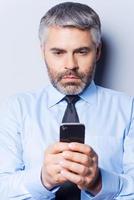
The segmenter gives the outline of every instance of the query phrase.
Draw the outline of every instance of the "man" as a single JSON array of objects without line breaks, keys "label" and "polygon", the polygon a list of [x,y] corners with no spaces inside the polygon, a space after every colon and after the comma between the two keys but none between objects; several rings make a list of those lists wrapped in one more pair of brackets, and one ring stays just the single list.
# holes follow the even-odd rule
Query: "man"
[{"label": "man", "polygon": [[[49,10],[41,20],[39,32],[42,51],[52,85],[38,92],[21,94],[12,97],[4,103],[1,109],[0,120],[0,193],[2,200],[10,199],[13,200],[37,200],[54,199],[60,189],[65,182],[74,183],[80,190],[82,200],[90,200],[88,199],[103,200],[117,199],[123,200],[134,199],[134,121],[133,99],[127,95],[97,86],[93,81],[96,64],[100,56],[101,48],[101,27],[98,15],[88,6],[78,3],[66,2],[55,6]],[[65,95],[70,96],[74,95],[79,96],[79,100],[75,104],[80,122],[85,124],[85,144],[77,143],[73,143],[59,142],[59,128],[67,106],[65,99]],[[66,193],[64,197],[66,200]]]}]

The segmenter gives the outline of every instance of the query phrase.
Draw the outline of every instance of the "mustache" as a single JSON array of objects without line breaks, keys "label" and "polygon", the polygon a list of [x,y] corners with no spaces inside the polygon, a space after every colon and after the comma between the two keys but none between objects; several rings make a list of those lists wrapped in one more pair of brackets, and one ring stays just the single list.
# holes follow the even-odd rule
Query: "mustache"
[{"label": "mustache", "polygon": [[72,70],[68,70],[59,74],[58,75],[58,80],[62,80],[60,79],[64,78],[64,76],[72,75],[78,77],[80,79],[81,79],[86,76],[85,75],[84,73],[81,73],[77,71]]}]

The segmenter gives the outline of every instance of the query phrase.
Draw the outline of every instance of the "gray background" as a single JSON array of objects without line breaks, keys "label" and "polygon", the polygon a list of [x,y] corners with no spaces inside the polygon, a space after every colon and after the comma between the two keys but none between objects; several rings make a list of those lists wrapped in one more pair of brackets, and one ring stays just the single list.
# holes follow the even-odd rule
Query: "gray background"
[{"label": "gray background", "polygon": [[[0,101],[4,100],[8,96],[21,91],[33,90],[42,87],[48,83],[48,79],[41,53],[38,38],[38,27],[40,19],[49,8],[57,3],[64,2],[63,0],[53,0],[49,1],[43,0],[0,0]],[[125,1],[119,0],[114,0],[110,1],[106,0],[83,0],[78,2],[82,2],[88,4],[97,11],[101,19],[103,36],[103,51],[101,60],[98,65],[96,81],[106,87],[125,92],[131,95],[134,95],[134,88],[133,90],[134,80],[133,76],[134,70],[133,62],[134,54],[133,52],[134,48],[134,14],[133,10],[134,6],[134,0],[129,0]]]}]

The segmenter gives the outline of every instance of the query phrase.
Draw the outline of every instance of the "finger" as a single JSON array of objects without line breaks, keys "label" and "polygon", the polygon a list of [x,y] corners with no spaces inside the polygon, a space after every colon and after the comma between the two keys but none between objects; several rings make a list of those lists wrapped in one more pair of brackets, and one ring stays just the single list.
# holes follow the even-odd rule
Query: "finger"
[{"label": "finger", "polygon": [[58,164],[53,165],[53,164],[46,165],[48,164],[46,164],[45,170],[49,176],[50,175],[52,177],[56,174],[60,174],[62,169],[62,166]]},{"label": "finger", "polygon": [[49,165],[47,164],[51,163],[50,164],[52,163],[55,164],[59,164],[60,162],[63,158],[63,154],[61,153],[57,154],[45,154],[44,160],[45,164]]},{"label": "finger", "polygon": [[46,153],[55,154],[62,152],[66,150],[70,150],[69,149],[68,143],[62,142],[58,142],[50,146],[46,149]]},{"label": "finger", "polygon": [[84,167],[86,166],[77,163],[66,160],[62,160],[60,163],[62,167],[67,169],[67,170],[72,172],[76,174],[78,174],[84,176],[88,174],[89,175],[90,174],[90,170],[89,169],[91,168],[87,167]]},{"label": "finger", "polygon": [[53,187],[61,184],[67,181],[67,179],[60,173],[55,174],[53,177],[48,176],[50,175],[45,175],[45,177],[47,185],[45,185],[49,188],[51,188],[51,184]]},{"label": "finger", "polygon": [[93,160],[90,158],[92,157],[90,157],[85,154],[77,152],[68,151],[64,151],[62,154],[65,159],[68,160],[79,163],[85,166],[87,166],[87,167],[92,165],[93,164]]},{"label": "finger", "polygon": [[69,146],[70,150],[83,153],[84,154],[88,155],[92,157],[96,154],[92,148],[88,145],[80,143],[72,142],[73,143],[69,143]]},{"label": "finger", "polygon": [[64,168],[61,172],[61,173],[67,180],[72,182],[78,185],[83,185],[85,180],[84,177],[80,176],[77,174],[71,172],[65,169]]},{"label": "finger", "polygon": [[[66,181],[68,180],[61,174],[61,169],[60,172],[54,175],[52,179],[51,177],[51,182],[52,180],[54,184],[57,185],[61,184]],[[50,177],[49,178],[50,180]]]},{"label": "finger", "polygon": [[68,169],[63,169],[61,172],[62,175],[68,180],[76,184],[79,188],[80,189],[85,189],[89,187],[89,185],[93,184],[97,177],[97,174],[91,173],[91,174],[86,176],[82,176],[78,174],[76,174],[72,172],[67,170]]},{"label": "finger", "polygon": [[55,186],[61,184],[66,181],[68,180],[63,176],[62,176],[61,172],[63,168],[59,165],[54,165],[50,164],[52,165],[47,165],[43,168],[42,168],[41,172],[42,170],[41,175],[42,173],[42,179],[45,184],[46,187],[51,188],[51,186]]}]

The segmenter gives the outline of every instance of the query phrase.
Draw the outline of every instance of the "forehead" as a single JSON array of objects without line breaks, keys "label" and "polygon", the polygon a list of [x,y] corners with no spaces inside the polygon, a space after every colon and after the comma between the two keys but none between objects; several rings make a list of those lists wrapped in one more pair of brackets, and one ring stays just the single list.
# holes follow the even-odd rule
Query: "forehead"
[{"label": "forehead", "polygon": [[93,44],[91,33],[89,30],[81,30],[76,28],[64,27],[65,28],[59,27],[49,27],[46,39],[45,44],[52,47],[53,46],[62,48],[71,46],[72,47],[82,46],[88,46]]}]

